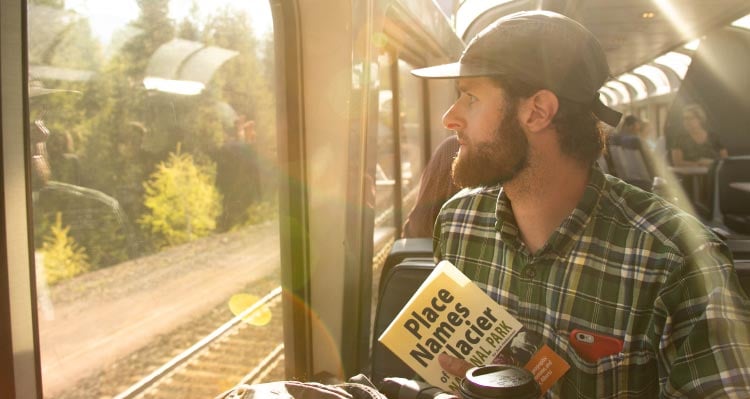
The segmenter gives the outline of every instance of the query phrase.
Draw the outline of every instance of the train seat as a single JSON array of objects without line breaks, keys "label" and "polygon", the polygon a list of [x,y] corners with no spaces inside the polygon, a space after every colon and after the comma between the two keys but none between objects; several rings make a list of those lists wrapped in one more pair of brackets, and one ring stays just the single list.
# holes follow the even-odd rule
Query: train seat
[{"label": "train seat", "polygon": [[723,225],[734,232],[742,234],[750,234],[750,192],[737,188],[737,183],[744,184],[750,183],[750,156],[732,156],[715,162],[710,172],[710,186],[712,190],[711,200],[711,221],[713,225]]},{"label": "train seat", "polygon": [[415,378],[415,373],[386,347],[378,341],[378,338],[396,316],[434,268],[436,263],[431,259],[418,259],[408,258],[392,266],[386,274],[385,270],[380,286],[379,297],[374,321],[370,378],[376,386],[380,385],[384,378],[391,377]]},{"label": "train seat", "polygon": [[608,146],[609,157],[611,161],[613,174],[625,181],[647,191],[651,188],[653,178],[653,174],[650,169],[644,154],[644,150],[640,141],[637,137],[632,137],[631,140],[612,141]]},{"label": "train seat", "polygon": [[384,263],[383,269],[381,273],[380,284],[379,286],[382,287],[386,277],[392,268],[406,259],[410,258],[432,260],[433,258],[432,238],[402,238],[395,241]]},{"label": "train seat", "polygon": [[735,269],[742,287],[749,296],[750,294],[750,259],[735,259]]}]

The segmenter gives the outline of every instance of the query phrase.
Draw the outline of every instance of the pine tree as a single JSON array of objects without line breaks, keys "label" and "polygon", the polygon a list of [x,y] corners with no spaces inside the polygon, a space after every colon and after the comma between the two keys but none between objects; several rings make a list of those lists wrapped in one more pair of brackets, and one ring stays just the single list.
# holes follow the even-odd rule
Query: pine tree
[{"label": "pine tree", "polygon": [[44,273],[47,284],[52,285],[85,272],[89,270],[88,258],[86,254],[85,248],[79,246],[73,238],[69,236],[70,226],[62,226],[62,215],[58,212],[56,216],[56,222],[50,227],[50,235],[46,236],[43,244],[42,251],[44,258]]},{"label": "pine tree", "polygon": [[159,238],[161,247],[181,244],[209,234],[215,230],[217,219],[220,213],[220,198],[214,184],[215,168],[213,164],[197,165],[190,154],[182,153],[178,144],[177,152],[170,154],[168,160],[159,164],[156,171],[144,185],[146,194],[143,202],[150,212],[139,218],[139,224]]}]

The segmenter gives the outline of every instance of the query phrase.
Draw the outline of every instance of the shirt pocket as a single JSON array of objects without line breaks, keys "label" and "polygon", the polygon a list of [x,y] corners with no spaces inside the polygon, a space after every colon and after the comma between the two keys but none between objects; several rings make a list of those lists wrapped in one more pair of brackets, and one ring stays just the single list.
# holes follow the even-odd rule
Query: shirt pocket
[{"label": "shirt pocket", "polygon": [[639,350],[628,350],[626,346],[622,352],[604,357],[592,362],[583,359],[570,344],[568,332],[558,332],[556,339],[562,356],[568,361],[570,368],[559,383],[560,397],[565,398],[658,398],[658,370],[655,356],[651,351]]}]

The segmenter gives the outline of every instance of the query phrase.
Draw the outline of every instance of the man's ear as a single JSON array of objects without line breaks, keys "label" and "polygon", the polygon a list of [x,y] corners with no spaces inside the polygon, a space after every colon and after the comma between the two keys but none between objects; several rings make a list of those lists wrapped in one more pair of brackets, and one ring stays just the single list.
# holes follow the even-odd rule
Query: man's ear
[{"label": "man's ear", "polygon": [[549,90],[539,90],[528,98],[523,100],[520,109],[519,122],[531,132],[535,132],[540,131],[550,126],[554,117],[557,113],[559,106],[559,102],[557,96]]}]

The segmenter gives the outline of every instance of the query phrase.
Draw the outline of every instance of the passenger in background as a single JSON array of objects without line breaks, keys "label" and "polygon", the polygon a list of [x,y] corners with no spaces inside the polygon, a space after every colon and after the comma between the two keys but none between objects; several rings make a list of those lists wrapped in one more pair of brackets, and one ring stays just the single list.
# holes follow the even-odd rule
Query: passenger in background
[{"label": "passenger in background", "polygon": [[58,181],[77,185],[81,185],[80,161],[74,147],[74,141],[72,135],[66,132],[62,133],[55,132],[49,136],[47,143],[48,158],[52,172],[52,179]]},{"label": "passenger in background", "polygon": [[698,105],[692,104],[684,107],[682,120],[685,132],[676,138],[674,146],[671,150],[671,157],[673,166],[708,166],[717,159],[727,157],[728,153],[721,143],[717,135],[707,130],[707,119],[705,111]]},{"label": "passenger in background", "polygon": [[451,135],[442,141],[427,164],[420,179],[420,186],[415,205],[409,214],[404,225],[402,238],[431,238],[434,230],[434,223],[442,205],[456,193],[460,190],[453,181],[451,174],[451,166],[460,147],[456,135]]},{"label": "passenger in background", "polygon": [[234,130],[226,136],[226,140],[216,156],[217,167],[216,184],[223,197],[223,211],[220,219],[219,226],[221,231],[226,231],[244,223],[247,218],[247,212],[249,206],[260,201],[261,196],[259,162],[255,145],[256,140],[255,121],[247,120],[245,115],[240,115],[234,122]]},{"label": "passenger in background", "polygon": [[[623,119],[623,123],[620,129],[615,132],[614,134],[609,137],[609,144],[616,145],[626,146],[626,147],[637,146],[643,130],[643,123],[639,118],[633,115],[628,115]],[[636,148],[638,147],[631,147]]]},{"label": "passenger in background", "polygon": [[[67,229],[66,233],[85,255],[87,261],[75,264],[58,261],[55,265],[49,261],[41,268],[46,273],[54,268],[80,271],[102,268],[129,259],[137,250],[137,243],[132,238],[131,230],[119,201],[115,198],[99,190],[74,184],[80,179],[77,160],[74,154],[70,135],[62,132],[51,132],[45,121],[49,95],[61,95],[80,94],[75,91],[45,88],[40,81],[30,81],[29,86],[29,110],[32,117],[29,134],[30,143],[31,175],[35,248],[43,250],[54,236],[53,226]],[[48,142],[51,137],[59,137],[61,141],[54,141],[52,151],[47,150]],[[63,155],[68,155],[70,165],[60,161]],[[37,261],[44,262],[44,256],[38,256]],[[72,174],[60,173],[60,169]],[[69,181],[58,181],[66,177]]]},{"label": "passenger in background", "polygon": [[[455,131],[462,147],[452,168],[456,185],[477,188],[456,195],[444,204],[435,224],[434,258],[451,262],[524,325],[525,331],[540,339],[571,366],[544,397],[566,398],[667,397],[750,397],[750,301],[740,286],[727,245],[695,218],[655,196],[592,167],[605,145],[598,121],[616,126],[621,115],[600,102],[598,92],[610,75],[605,54],[593,34],[573,20],[556,13],[539,11],[510,14],[491,24],[470,41],[458,62],[411,71],[422,78],[455,78],[460,95],[443,117],[444,127]],[[576,329],[623,346],[603,350],[592,360],[576,349]],[[446,372],[462,377],[471,363],[441,352],[438,359]]]}]

